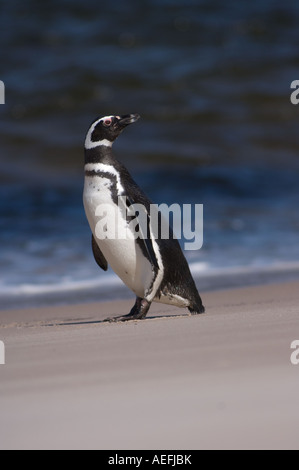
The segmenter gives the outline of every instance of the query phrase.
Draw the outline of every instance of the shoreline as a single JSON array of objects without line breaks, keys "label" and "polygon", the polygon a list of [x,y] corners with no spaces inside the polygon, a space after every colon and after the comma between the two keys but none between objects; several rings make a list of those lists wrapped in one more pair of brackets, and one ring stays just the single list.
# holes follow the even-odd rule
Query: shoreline
[{"label": "shoreline", "polygon": [[[45,306],[59,306],[114,301],[115,299],[120,300],[135,299],[131,292],[115,274],[110,275],[109,282],[107,275],[97,279],[80,281],[71,283],[65,286],[59,284],[51,285],[26,285],[9,289],[9,294],[5,294],[5,287],[0,293],[0,310],[10,310],[36,308],[41,308]],[[290,263],[284,262],[282,263],[276,263],[271,266],[260,266],[220,268],[213,269],[208,272],[201,271],[203,270],[194,265],[192,273],[198,288],[200,294],[222,290],[280,283],[299,281],[299,263],[295,262]]]},{"label": "shoreline", "polygon": [[6,365],[0,367],[1,400],[0,449],[7,449],[181,449],[298,449],[297,430],[299,416],[298,403],[299,367],[291,364],[291,342],[299,338],[299,281],[278,284],[205,292],[202,297],[208,314],[193,316],[186,315],[188,311],[154,303],[146,320],[124,323],[103,323],[104,318],[126,312],[134,304],[131,300],[0,311],[0,338],[5,344]]}]

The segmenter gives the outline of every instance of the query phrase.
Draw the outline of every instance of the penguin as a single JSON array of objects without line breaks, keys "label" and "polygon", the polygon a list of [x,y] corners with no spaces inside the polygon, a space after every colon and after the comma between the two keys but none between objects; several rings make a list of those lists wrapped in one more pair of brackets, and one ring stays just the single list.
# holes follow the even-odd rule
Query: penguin
[{"label": "penguin", "polygon": [[[85,139],[85,174],[83,200],[86,215],[92,234],[92,251],[96,262],[102,270],[107,271],[109,265],[129,289],[133,291],[136,296],[136,301],[130,313],[106,319],[105,321],[126,321],[144,319],[153,301],[189,309],[190,314],[203,314],[205,310],[187,262],[179,244],[170,227],[168,240],[163,238],[152,229],[151,211],[152,203],[134,180],[124,165],[116,159],[112,151],[112,145],[126,127],[138,121],[140,117],[137,113],[119,116],[114,115],[97,118],[90,126]],[[141,237],[117,237],[107,236],[107,224],[99,223],[99,211],[103,207],[113,209],[112,213],[116,214],[117,229],[128,229],[133,214],[121,207],[118,200],[125,201],[126,209],[135,205],[144,208],[146,223],[148,230],[147,236]]]}]

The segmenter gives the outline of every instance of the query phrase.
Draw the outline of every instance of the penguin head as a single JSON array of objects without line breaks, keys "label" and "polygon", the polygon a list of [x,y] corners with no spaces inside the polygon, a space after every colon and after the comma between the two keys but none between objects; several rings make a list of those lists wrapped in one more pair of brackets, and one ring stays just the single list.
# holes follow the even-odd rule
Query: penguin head
[{"label": "penguin head", "polygon": [[85,149],[91,149],[103,145],[109,147],[111,147],[113,143],[116,139],[127,126],[137,121],[141,117],[137,114],[129,114],[121,116],[108,116],[99,118],[94,121],[91,125],[88,131],[85,142]]}]

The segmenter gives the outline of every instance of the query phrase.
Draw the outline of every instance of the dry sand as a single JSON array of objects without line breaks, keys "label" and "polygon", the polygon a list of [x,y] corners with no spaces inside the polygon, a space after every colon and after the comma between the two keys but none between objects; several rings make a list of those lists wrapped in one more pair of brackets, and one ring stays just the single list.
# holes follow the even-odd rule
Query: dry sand
[{"label": "dry sand", "polygon": [[0,312],[0,339],[5,343],[6,365],[0,365],[0,449],[240,449],[299,449],[299,367],[291,364],[291,342],[299,338],[299,282],[278,285],[255,287],[209,293],[203,296],[208,314],[201,316],[182,316],[183,311],[157,304],[152,307],[147,320],[125,324],[110,324],[100,321],[107,316],[127,312],[132,303],[127,301],[14,311]]}]

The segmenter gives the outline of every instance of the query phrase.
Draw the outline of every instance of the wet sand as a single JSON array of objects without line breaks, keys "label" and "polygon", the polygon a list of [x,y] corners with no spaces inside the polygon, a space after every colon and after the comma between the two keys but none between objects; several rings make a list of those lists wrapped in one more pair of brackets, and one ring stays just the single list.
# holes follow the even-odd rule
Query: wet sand
[{"label": "wet sand", "polygon": [[188,316],[186,311],[154,304],[145,321],[115,324],[103,323],[105,317],[128,312],[133,302],[121,301],[0,312],[0,339],[5,343],[6,365],[0,365],[0,449],[7,449],[223,449],[298,449],[299,401],[299,367],[291,364],[291,342],[299,338],[299,283],[289,283],[214,292],[203,295],[208,314],[200,316]]}]

